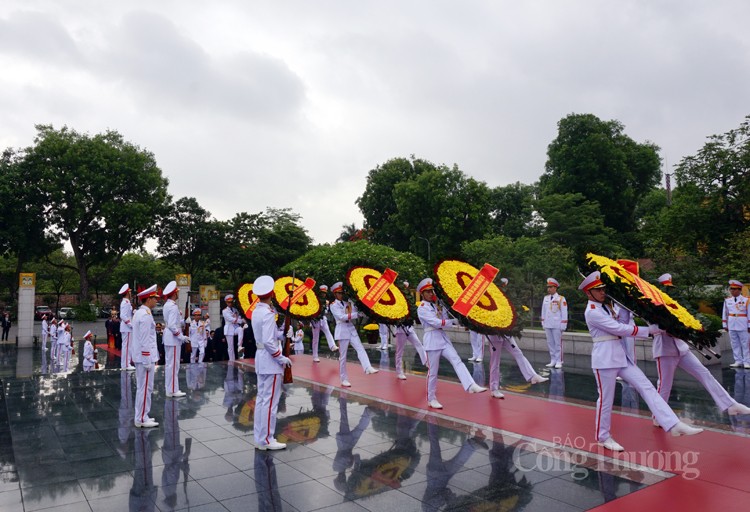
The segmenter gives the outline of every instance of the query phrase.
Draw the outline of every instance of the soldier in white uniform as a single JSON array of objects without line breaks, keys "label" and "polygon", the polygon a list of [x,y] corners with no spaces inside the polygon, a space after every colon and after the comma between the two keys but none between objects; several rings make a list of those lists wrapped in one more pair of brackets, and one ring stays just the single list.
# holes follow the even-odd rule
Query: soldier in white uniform
[{"label": "soldier in white uniform", "polygon": [[126,282],[119,291],[119,295],[122,295],[119,314],[120,318],[120,331],[122,340],[121,353],[121,368],[132,371],[136,369],[131,362],[135,360],[132,353],[132,327],[133,309],[130,301],[131,295],[131,291],[129,286]]},{"label": "soldier in white uniform", "polygon": [[519,368],[525,380],[532,384],[544,383],[550,379],[541,376],[535,371],[530,363],[521,350],[516,341],[513,337],[495,335],[489,335],[488,339],[490,346],[490,368],[489,387],[492,398],[504,398],[503,394],[500,390],[500,364],[502,349],[506,349],[514,357]]},{"label": "soldier in white uniform", "polygon": [[178,293],[176,281],[170,281],[163,290],[163,295],[166,299],[163,309],[163,314],[165,325],[163,335],[163,342],[165,354],[165,384],[166,398],[177,398],[186,396],[186,393],[179,389],[179,377],[181,346],[187,339],[183,333],[184,321],[179,307],[175,301]]},{"label": "soldier in white uniform", "polygon": [[84,372],[90,372],[94,367],[96,362],[94,358],[94,348],[91,342],[92,334],[90,330],[88,330],[83,337],[85,341],[83,351],[83,368]]},{"label": "soldier in white uniform", "polygon": [[205,354],[205,349],[207,342],[207,333],[206,324],[201,318],[202,309],[198,308],[193,311],[193,319],[190,321],[189,334],[192,349],[190,357],[190,362],[193,363],[197,362],[201,364],[204,360]]},{"label": "soldier in white uniform", "polygon": [[564,353],[562,345],[562,332],[566,330],[568,320],[567,303],[564,297],[557,293],[559,285],[557,280],[551,277],[547,279],[547,294],[543,301],[541,313],[542,326],[546,335],[550,357],[550,362],[545,366],[549,367],[562,368]]},{"label": "soldier in white uniform", "polygon": [[343,286],[343,282],[337,282],[332,287],[332,291],[336,299],[331,306],[331,310],[336,322],[334,337],[339,343],[340,350],[339,357],[340,375],[341,385],[345,387],[350,387],[346,364],[347,350],[350,343],[355,350],[362,367],[366,374],[373,374],[379,371],[372,367],[368,356],[362,344],[357,332],[356,327],[352,322],[359,318],[359,313],[355,305],[349,300],[344,301]]},{"label": "soldier in white uniform", "polygon": [[41,335],[42,347],[43,351],[47,351],[47,342],[49,334],[49,327],[46,314],[42,316],[41,329]]},{"label": "soldier in white uniform", "polygon": [[132,355],[136,368],[136,377],[137,387],[135,399],[134,420],[135,428],[148,428],[158,426],[158,422],[149,417],[151,406],[151,400],[154,384],[155,363],[159,360],[158,348],[156,341],[156,325],[151,310],[156,304],[159,296],[156,284],[137,294],[142,304],[135,313],[132,320]]},{"label": "soldier in white uniform", "polygon": [[[742,414],[750,414],[750,408],[737,402],[721,385],[710,372],[690,350],[689,346],[682,340],[674,337],[661,329],[658,333],[654,334],[653,349],[653,356],[657,363],[658,379],[657,390],[664,401],[668,402],[676,369],[680,367],[700,382],[709,393],[719,408],[732,416]],[[665,273],[657,279],[665,287],[673,287],[671,275]]]},{"label": "soldier in white uniform", "polygon": [[604,283],[600,279],[600,273],[596,271],[588,275],[579,286],[589,299],[586,306],[585,319],[591,335],[593,343],[591,359],[599,394],[595,418],[595,436],[598,443],[605,448],[614,451],[621,451],[625,449],[610,435],[612,405],[618,376],[635,388],[645,401],[661,427],[675,436],[702,433],[702,429],[690,427],[679,420],[643,373],[634,363],[625,350],[623,337],[646,338],[651,334],[660,331],[656,325],[649,328],[627,325],[618,321],[617,306],[605,304],[606,290]]},{"label": "soldier in white uniform", "polygon": [[395,342],[396,347],[395,354],[395,367],[398,379],[402,380],[406,380],[403,364],[403,355],[406,342],[408,341],[413,345],[417,352],[423,365],[427,365],[427,355],[423,345],[416,334],[412,325],[400,325],[396,327]]},{"label": "soldier in white uniform", "polygon": [[735,280],[730,280],[729,284],[730,296],[724,300],[722,316],[722,320],[723,328],[729,332],[734,361],[729,367],[750,369],[750,345],[749,347],[750,331],[749,300],[741,294],[742,288],[742,282]]},{"label": "soldier in white uniform", "polygon": [[56,361],[57,355],[57,341],[58,329],[57,320],[53,317],[49,325],[50,349],[50,362],[53,363]]},{"label": "soldier in white uniform", "polygon": [[381,323],[378,324],[379,336],[381,341],[379,349],[384,351],[388,351],[389,333],[389,325]]},{"label": "soldier in white uniform", "polygon": [[257,347],[255,362],[255,368],[257,376],[257,390],[256,405],[254,413],[254,438],[257,450],[278,450],[286,448],[286,444],[278,442],[274,437],[278,407],[281,391],[283,368],[292,365],[291,359],[283,356],[275,319],[276,313],[273,307],[272,298],[274,286],[274,279],[268,275],[258,277],[253,283],[253,292],[259,297],[259,302],[253,312],[251,323]]},{"label": "soldier in white uniform", "polygon": [[245,325],[245,321],[238,311],[234,306],[234,298],[232,294],[227,294],[225,298],[226,307],[221,311],[225,322],[224,331],[227,344],[228,356],[230,361],[235,361],[235,347],[234,342],[235,334],[237,337],[237,348],[240,356],[243,351],[243,329]]},{"label": "soldier in white uniform", "polygon": [[428,361],[428,375],[427,398],[429,407],[439,409],[443,407],[436,397],[438,373],[440,357],[445,357],[452,365],[464,389],[470,393],[484,392],[488,389],[477,385],[447,336],[443,329],[454,325],[454,320],[448,318],[448,312],[446,308],[436,303],[437,298],[434,291],[432,278],[425,278],[419,283],[417,290],[421,295],[423,300],[418,308],[418,318],[424,329],[423,342]]},{"label": "soldier in white uniform", "polygon": [[327,299],[327,295],[328,289],[327,285],[320,285],[319,288],[321,293],[319,299],[323,305],[323,311],[321,317],[310,322],[312,333],[312,345],[313,362],[319,362],[318,352],[320,333],[322,330],[327,340],[330,352],[335,352],[339,350],[338,346],[336,346],[335,341],[328,324],[327,315],[329,311],[329,305]]},{"label": "soldier in white uniform", "polygon": [[72,330],[70,325],[66,322],[61,322],[62,328],[62,332],[58,331],[58,362],[61,371],[66,372],[68,371],[69,367],[70,356],[73,349],[72,344]]},{"label": "soldier in white uniform", "polygon": [[484,335],[472,330],[469,331],[470,337],[470,344],[472,348],[472,355],[467,361],[480,363],[483,361],[484,345]]}]

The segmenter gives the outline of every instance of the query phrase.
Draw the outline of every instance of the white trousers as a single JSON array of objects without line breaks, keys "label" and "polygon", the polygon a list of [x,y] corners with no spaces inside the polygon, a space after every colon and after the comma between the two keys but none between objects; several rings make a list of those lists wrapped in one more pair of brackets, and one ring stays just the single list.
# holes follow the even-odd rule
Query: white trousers
[{"label": "white trousers", "polygon": [[137,387],[135,399],[135,412],[134,421],[138,423],[144,423],[148,420],[151,407],[151,397],[153,392],[155,367],[153,363],[147,365],[143,363],[136,363],[136,377]]},{"label": "white trousers", "polygon": [[490,336],[488,338],[490,345],[490,373],[489,382],[491,391],[500,389],[500,369],[501,353],[503,348],[510,352],[515,359],[518,366],[521,371],[524,378],[527,382],[537,374],[530,363],[521,350],[514,339],[501,336]]},{"label": "white trousers", "polygon": [[322,330],[326,338],[330,350],[333,351],[335,346],[335,342],[327,321],[325,319],[321,319],[313,323],[312,328],[312,352],[313,358],[317,358],[318,356],[319,339],[321,330]]},{"label": "white trousers", "polygon": [[348,380],[347,365],[346,367],[347,357],[347,351],[350,343],[355,350],[363,370],[367,370],[371,365],[369,358],[356,332],[351,339],[344,339],[338,340],[340,349],[339,358],[340,376],[341,382]]},{"label": "white trousers", "polygon": [[192,348],[190,359],[190,362],[193,363],[197,362],[201,363],[204,361],[205,353],[205,344],[203,343],[191,342]]},{"label": "white trousers", "polygon": [[472,349],[472,359],[482,359],[484,356],[484,335],[474,331],[470,331],[470,342]]},{"label": "white trousers", "polygon": [[597,402],[595,424],[596,438],[598,442],[603,442],[610,438],[611,416],[616,384],[616,378],[619,376],[633,387],[641,395],[659,424],[666,432],[677,424],[679,420],[673,411],[657,392],[653,385],[638,367],[629,363],[626,367],[606,369],[594,369],[599,395]]},{"label": "white trousers", "polygon": [[404,333],[402,329],[397,329],[395,337],[396,346],[395,355],[395,369],[398,374],[403,374],[403,355],[406,342],[408,341],[413,345],[417,352],[423,365],[427,364],[427,356],[424,347],[412,327],[407,328],[408,335]]},{"label": "white trousers", "polygon": [[281,394],[282,374],[257,374],[257,390],[256,405],[254,413],[254,423],[253,430],[255,443],[258,445],[266,445],[271,443],[274,439],[279,400]]},{"label": "white trousers", "polygon": [[456,351],[452,344],[447,344],[444,348],[436,350],[427,350],[428,367],[427,394],[428,401],[436,400],[436,394],[438,375],[440,356],[445,357],[452,365],[464,389],[468,391],[469,387],[475,382],[465,365]]},{"label": "white trousers", "polygon": [[721,411],[724,411],[736,402],[692,352],[688,352],[682,356],[663,356],[656,359],[659,378],[657,386],[657,391],[664,401],[668,403],[676,368],[680,367],[700,382],[709,393]]},{"label": "white trousers", "polygon": [[730,341],[735,362],[745,364],[750,364],[750,350],[749,346],[750,338],[750,333],[746,330],[730,330],[729,333],[730,337]]},{"label": "white trousers", "polygon": [[563,362],[562,335],[562,330],[557,328],[546,328],[544,329],[546,336],[550,357],[550,362],[555,364]]},{"label": "white trousers", "polygon": [[121,335],[122,340],[121,349],[121,368],[125,369],[131,364],[132,356],[131,348],[131,344],[132,332],[122,332]]},{"label": "white trousers", "polygon": [[165,355],[165,390],[167,394],[179,392],[179,378],[181,345],[169,346],[164,345]]}]

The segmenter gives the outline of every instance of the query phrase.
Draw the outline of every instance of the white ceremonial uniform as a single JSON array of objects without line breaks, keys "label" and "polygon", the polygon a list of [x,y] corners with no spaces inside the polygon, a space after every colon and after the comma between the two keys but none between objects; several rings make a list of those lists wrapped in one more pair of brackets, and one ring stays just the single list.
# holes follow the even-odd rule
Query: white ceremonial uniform
[{"label": "white ceremonial uniform", "polygon": [[597,402],[595,425],[597,441],[604,442],[610,438],[611,416],[617,377],[619,376],[638,391],[663,429],[668,431],[679,422],[678,418],[661,397],[648,379],[627,354],[623,337],[648,338],[649,334],[648,328],[627,325],[618,321],[618,308],[608,306],[589,300],[585,312],[585,319],[593,340],[591,359],[599,394]]},{"label": "white ceremonial uniform", "polygon": [[129,299],[123,298],[120,305],[120,330],[122,342],[121,347],[121,368],[126,369],[134,359],[132,352],[132,336],[133,326],[132,328],[133,310],[132,305]]},{"label": "white ceremonial uniform", "polygon": [[428,402],[436,400],[436,396],[439,362],[441,356],[445,357],[452,365],[464,389],[468,391],[475,382],[443,329],[454,325],[454,321],[448,318],[448,312],[443,308],[433,303],[423,300],[417,310],[419,320],[424,329],[423,340],[423,345],[427,355],[428,376],[427,393]]},{"label": "white ceremonial uniform", "polygon": [[50,347],[50,362],[55,362],[57,359],[57,348],[58,350],[57,344],[58,332],[56,323],[51,323],[49,327]]},{"label": "white ceremonial uniform", "polygon": [[222,315],[225,321],[224,332],[226,338],[229,361],[235,361],[235,353],[234,336],[237,335],[237,348],[242,347],[244,330],[242,326],[244,322],[237,309],[233,306],[231,307],[225,307],[222,311]]},{"label": "white ceremonial uniform", "polygon": [[156,337],[156,325],[150,309],[142,304],[134,314],[132,322],[133,329],[132,334],[132,357],[135,363],[137,387],[135,399],[134,422],[138,424],[145,423],[150,420],[149,414],[151,407],[151,400],[154,384],[155,364],[159,359]]},{"label": "white ceremonial uniform", "polygon": [[278,407],[281,391],[283,368],[279,361],[282,350],[275,319],[276,313],[271,306],[260,301],[253,312],[251,323],[256,343],[257,350],[255,360],[255,368],[257,376],[257,392],[253,432],[256,445],[268,445],[275,441],[274,437]]},{"label": "white ceremonial uniform", "polygon": [[476,331],[471,330],[469,331],[470,337],[470,342],[472,349],[472,357],[469,359],[470,361],[475,360],[478,362],[482,360],[484,356],[484,336]]},{"label": "white ceremonial uniform", "polygon": [[319,339],[321,330],[322,330],[326,338],[330,351],[334,352],[336,345],[328,324],[327,315],[329,311],[329,306],[326,302],[322,316],[315,320],[311,321],[312,337],[312,344],[311,342],[313,358],[317,360],[318,356]]},{"label": "white ceremonial uniform", "polygon": [[387,324],[380,323],[378,326],[379,332],[379,336],[381,341],[380,348],[382,350],[387,350],[389,342],[389,329]]},{"label": "white ceremonial uniform", "polygon": [[41,326],[41,334],[42,348],[45,352],[47,349],[47,341],[49,333],[49,327],[47,321],[45,317],[42,321]]},{"label": "white ceremonial uniform", "polygon": [[304,347],[303,342],[304,336],[304,332],[300,327],[295,333],[293,339],[293,346],[295,354],[304,354]]},{"label": "white ceremonial uniform", "polygon": [[164,305],[163,310],[163,314],[165,325],[163,335],[163,342],[165,354],[165,389],[167,397],[175,393],[180,393],[179,384],[179,377],[181,346],[185,339],[182,330],[184,323],[179,307],[174,300],[168,299]]},{"label": "white ceremonial uniform", "polygon": [[92,344],[90,340],[86,339],[83,350],[83,371],[87,372],[91,371],[95,365],[94,354],[94,349]]},{"label": "white ceremonial uniform", "polygon": [[[618,322],[628,325],[632,327],[636,325],[633,315],[626,307],[618,307]],[[624,338],[625,350],[626,350],[629,358],[632,358],[633,363],[637,365],[637,355],[635,347],[635,338],[628,336]]]},{"label": "white ceremonial uniform", "polygon": [[365,372],[369,371],[372,367],[368,356],[362,344],[353,321],[359,317],[359,313],[355,305],[350,301],[335,300],[331,306],[331,311],[336,321],[336,325],[334,333],[335,340],[339,342],[339,356],[340,378],[342,382],[348,381],[348,375],[346,365],[347,351],[350,344],[354,347],[361,365]]},{"label": "white ceremonial uniform", "polygon": [[202,320],[190,320],[189,333],[189,337],[191,342],[192,352],[191,350],[190,362],[193,363],[197,362],[201,363],[204,361],[206,344],[207,344],[207,331],[205,322]]},{"label": "white ceremonial uniform", "polygon": [[401,325],[396,327],[395,342],[396,347],[395,354],[395,368],[398,376],[400,377],[404,376],[403,355],[406,342],[408,341],[413,345],[417,352],[423,365],[427,365],[427,355],[424,347],[415,332],[412,326]]},{"label": "white ceremonial uniform", "polygon": [[700,382],[709,393],[719,408],[724,411],[737,402],[729,394],[690,350],[689,346],[682,340],[673,337],[664,331],[658,334],[654,334],[653,348],[653,356],[657,363],[658,378],[657,391],[664,400],[668,403],[676,368],[680,367]]},{"label": "white ceremonial uniform", "polygon": [[493,335],[489,335],[488,338],[490,346],[490,364],[489,387],[490,391],[495,391],[500,389],[500,369],[501,353],[503,348],[510,352],[515,359],[518,366],[521,371],[524,379],[528,382],[537,374],[528,360],[518,346],[516,340],[512,337]]},{"label": "white ceremonial uniform", "polygon": [[722,317],[723,328],[729,332],[730,340],[735,363],[744,364],[746,368],[750,368],[750,334],[748,330],[750,327],[749,306],[750,300],[742,295],[736,297],[732,296],[725,298],[723,306]]},{"label": "white ceremonial uniform", "polygon": [[556,292],[554,294],[545,296],[542,304],[541,315],[542,326],[545,330],[550,356],[550,363],[555,364],[560,364],[563,362],[564,352],[562,345],[562,332],[567,329],[568,315],[567,300]]},{"label": "white ceremonial uniform", "polygon": [[68,371],[70,356],[72,349],[71,342],[72,338],[71,333],[63,329],[61,333],[58,330],[57,353],[57,361],[61,371]]}]

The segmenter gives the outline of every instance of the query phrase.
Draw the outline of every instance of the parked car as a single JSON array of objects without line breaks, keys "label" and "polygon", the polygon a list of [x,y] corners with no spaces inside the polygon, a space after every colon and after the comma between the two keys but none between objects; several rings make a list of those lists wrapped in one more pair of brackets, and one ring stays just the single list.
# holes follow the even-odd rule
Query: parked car
[{"label": "parked car", "polygon": [[75,312],[73,308],[71,307],[63,307],[58,310],[58,312],[57,317],[61,319],[74,319],[75,317]]},{"label": "parked car", "polygon": [[163,305],[159,303],[157,303],[152,310],[152,315],[155,316],[162,316],[163,314]]},{"label": "parked car", "polygon": [[46,315],[49,320],[52,315],[52,311],[50,307],[48,306],[36,306],[35,311],[35,319],[41,321],[43,315]]},{"label": "parked car", "polygon": [[109,305],[111,306],[104,306],[100,309],[99,313],[99,317],[107,319],[111,317],[111,313],[114,308],[115,312],[119,314],[119,308],[113,305]]}]

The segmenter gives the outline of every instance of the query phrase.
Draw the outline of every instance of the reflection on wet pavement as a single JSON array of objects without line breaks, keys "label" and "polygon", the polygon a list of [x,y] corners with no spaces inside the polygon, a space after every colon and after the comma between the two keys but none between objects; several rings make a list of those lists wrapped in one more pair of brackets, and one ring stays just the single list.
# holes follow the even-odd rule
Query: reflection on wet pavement
[{"label": "reflection on wet pavement", "polygon": [[[163,385],[154,387],[152,414],[161,425],[154,429],[136,429],[133,425],[134,375],[117,369],[88,372],[51,370],[37,350],[32,356],[35,372],[18,378],[12,370],[16,365],[15,347],[2,346],[2,402],[0,410],[0,511],[35,511],[54,507],[56,511],[178,510],[228,511],[395,510],[585,510],[655,483],[671,475],[614,466],[581,453],[533,443],[485,427],[452,422],[425,411],[408,410],[355,396],[335,388],[299,382],[284,386],[276,432],[278,440],[290,446],[279,453],[254,451],[252,433],[256,380],[254,372],[220,363],[182,365],[188,395],[180,399],[164,398]],[[524,383],[516,365],[503,366],[504,388],[516,392],[590,403],[596,396],[590,374],[563,370],[546,371],[550,382],[532,387]],[[700,389],[676,386],[673,393],[684,416],[722,424],[727,428],[748,429],[741,418],[724,418]],[[726,373],[728,389],[746,404],[750,387],[750,371]],[[618,390],[618,405],[637,412],[646,410],[627,388]],[[468,366],[481,379],[485,368]],[[157,368],[157,383],[163,382],[163,367]],[[420,371],[418,359],[411,371]]]}]

